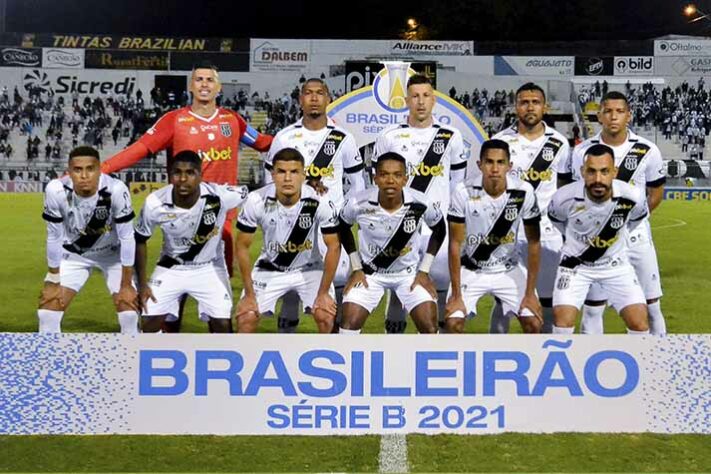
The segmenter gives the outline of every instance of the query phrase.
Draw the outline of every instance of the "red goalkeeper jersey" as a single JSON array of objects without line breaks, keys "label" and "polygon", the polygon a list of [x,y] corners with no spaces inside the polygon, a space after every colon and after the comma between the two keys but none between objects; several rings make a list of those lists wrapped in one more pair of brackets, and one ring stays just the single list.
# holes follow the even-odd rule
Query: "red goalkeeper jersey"
[{"label": "red goalkeeper jersey", "polygon": [[237,180],[239,143],[241,142],[259,151],[268,151],[273,137],[256,132],[238,113],[219,107],[211,117],[203,117],[193,112],[189,106],[166,113],[133,145],[102,164],[102,171],[108,173],[114,172],[129,167],[141,159],[142,143],[152,154],[167,149],[168,157],[168,166],[173,155],[184,150],[192,150],[198,153],[203,161],[202,172],[204,181],[220,184],[236,184]]}]

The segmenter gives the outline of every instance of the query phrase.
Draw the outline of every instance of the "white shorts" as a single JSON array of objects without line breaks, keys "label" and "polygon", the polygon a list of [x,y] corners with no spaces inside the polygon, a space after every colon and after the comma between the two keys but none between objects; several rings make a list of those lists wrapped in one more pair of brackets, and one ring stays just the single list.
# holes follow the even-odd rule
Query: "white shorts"
[{"label": "white shorts", "polygon": [[[663,294],[660,277],[656,251],[652,243],[647,240],[627,249],[627,253],[629,261],[635,271],[639,283],[642,288],[646,300],[650,300],[660,298]],[[593,284],[586,298],[593,301],[600,301],[607,300],[607,295],[602,289],[599,284]]]},{"label": "white shorts", "polygon": [[[319,270],[298,271],[283,272],[266,270],[255,267],[252,272],[253,285],[260,314],[265,315],[270,315],[274,314],[277,301],[284,295],[292,290],[297,292],[304,308],[304,312],[310,313],[317,296],[323,272]],[[329,294],[335,296],[333,286],[330,287]],[[241,295],[244,296],[244,290]]]},{"label": "white shorts", "polygon": [[355,303],[371,312],[377,307],[386,289],[394,291],[405,308],[407,312],[410,312],[419,305],[426,302],[437,302],[424,288],[419,285],[410,290],[415,278],[415,274],[397,274],[399,275],[373,273],[375,274],[366,275],[367,288],[363,287],[357,287],[351,288],[347,294],[344,294],[343,303]]},{"label": "white shorts", "polygon": [[[540,265],[536,283],[536,289],[540,298],[552,298],[557,269],[560,259],[560,251],[562,247],[562,237],[557,233],[556,238],[547,240],[541,240]],[[528,245],[526,241],[517,241],[517,250],[521,258],[521,262],[525,266],[527,265],[528,249]]]},{"label": "white shorts", "polygon": [[596,267],[585,265],[579,265],[572,269],[559,266],[553,296],[553,306],[567,305],[581,308],[592,285],[597,284],[610,304],[618,313],[625,307],[632,304],[646,304],[645,296],[639,284],[633,267],[626,261],[620,258],[612,260],[610,265]]},{"label": "white shorts", "polygon": [[145,315],[168,315],[166,319],[170,321],[177,319],[180,301],[184,294],[194,298],[198,303],[198,315],[201,320],[206,321],[211,317],[218,319],[227,319],[231,318],[232,300],[232,292],[228,274],[223,260],[201,265],[177,265],[170,268],[156,266],[148,282],[150,287],[157,302],[147,301]]},{"label": "white shorts", "polygon": [[348,254],[341,248],[340,258],[333,281],[333,285],[336,287],[344,287],[346,284],[350,275],[350,262]]},{"label": "white shorts", "polygon": [[77,292],[84,286],[94,268],[99,269],[103,274],[108,289],[111,294],[119,293],[121,283],[122,275],[122,267],[119,253],[109,255],[104,258],[90,259],[81,256],[70,252],[64,252],[60,267],[60,285]]},{"label": "white shorts", "polygon": [[[525,294],[527,277],[526,269],[521,264],[514,266],[510,271],[491,273],[470,270],[462,266],[461,273],[461,288],[463,300],[467,310],[467,317],[476,316],[477,304],[481,297],[488,294],[498,298],[502,302],[504,314],[510,317],[519,315],[520,304]],[[447,298],[452,295],[451,294],[451,287]]]},{"label": "white shorts", "polygon": [[[447,291],[450,285],[450,278],[448,262],[448,238],[445,238],[432,264],[429,274],[438,292],[439,291]],[[422,258],[426,252],[431,234],[428,227],[418,238],[418,245],[420,258]]]}]

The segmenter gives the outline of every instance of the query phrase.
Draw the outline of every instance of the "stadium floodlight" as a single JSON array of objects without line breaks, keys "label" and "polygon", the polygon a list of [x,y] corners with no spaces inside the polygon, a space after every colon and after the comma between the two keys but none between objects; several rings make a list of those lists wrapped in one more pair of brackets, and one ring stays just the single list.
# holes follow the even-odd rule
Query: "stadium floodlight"
[{"label": "stadium floodlight", "polygon": [[694,4],[689,3],[685,6],[683,10],[684,15],[690,18],[689,23],[693,23],[705,19],[709,19],[709,14],[702,11]]}]

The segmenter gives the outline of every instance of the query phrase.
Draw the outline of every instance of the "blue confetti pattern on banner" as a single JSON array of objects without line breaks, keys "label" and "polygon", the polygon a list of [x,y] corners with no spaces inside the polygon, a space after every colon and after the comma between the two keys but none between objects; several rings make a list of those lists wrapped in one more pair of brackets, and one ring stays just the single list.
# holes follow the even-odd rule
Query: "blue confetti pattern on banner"
[{"label": "blue confetti pattern on banner", "polygon": [[125,345],[129,337],[118,335],[75,335],[0,334],[0,434],[92,434],[129,432],[128,419],[134,387],[133,376],[129,371],[135,356]]},{"label": "blue confetti pattern on banner", "polygon": [[643,354],[642,358],[650,370],[649,376],[645,378],[643,385],[645,408],[650,431],[670,433],[711,433],[711,337],[704,335],[678,335],[680,336],[655,338],[656,342],[651,351]]}]

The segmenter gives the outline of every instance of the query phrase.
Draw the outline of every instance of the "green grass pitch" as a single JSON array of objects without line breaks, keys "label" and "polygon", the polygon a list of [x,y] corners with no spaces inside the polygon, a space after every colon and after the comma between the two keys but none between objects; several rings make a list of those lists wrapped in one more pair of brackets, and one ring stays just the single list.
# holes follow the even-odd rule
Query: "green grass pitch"
[{"label": "green grass pitch", "polygon": [[[239,472],[252,471],[313,472],[354,471],[373,472],[378,470],[379,437],[314,437],[110,436],[85,437],[81,436],[0,436],[0,472]],[[417,472],[711,472],[711,435],[596,435],[575,434],[536,435],[505,434],[494,436],[407,436],[410,470]],[[655,213],[652,223],[665,295],[661,303],[670,333],[711,333],[711,288],[708,270],[711,266],[711,206],[705,202],[665,201]],[[0,332],[31,332],[36,330],[36,304],[46,267],[44,225],[41,219],[42,197],[38,194],[0,194],[0,231],[3,253],[0,259],[0,297],[5,307],[0,317]],[[94,275],[65,315],[63,330],[69,332],[115,332],[119,327],[102,277]],[[469,332],[482,333],[487,331],[490,300],[486,299],[479,307],[480,316],[468,324]],[[194,305],[189,305],[184,331],[206,333],[206,326],[197,320]],[[368,321],[364,332],[380,333],[384,330],[382,305]],[[607,332],[622,333],[624,328],[617,316],[609,310],[604,320]],[[150,261],[155,263],[161,237],[157,235],[150,242]],[[312,319],[304,317],[299,332],[316,332]],[[263,320],[261,331],[276,332],[275,318]],[[239,278],[234,278],[232,287],[237,295],[241,289]],[[255,258],[259,250],[255,244],[252,253]],[[520,332],[516,324],[512,324],[513,332]]]}]

